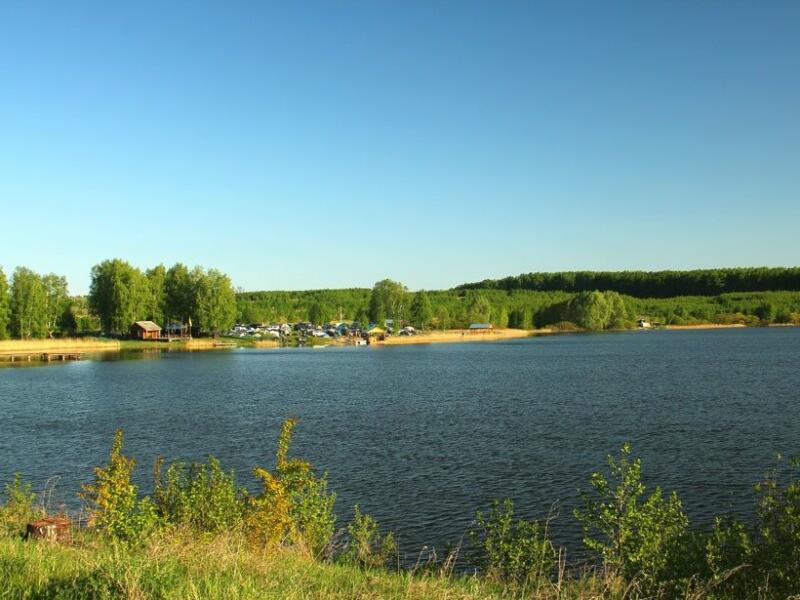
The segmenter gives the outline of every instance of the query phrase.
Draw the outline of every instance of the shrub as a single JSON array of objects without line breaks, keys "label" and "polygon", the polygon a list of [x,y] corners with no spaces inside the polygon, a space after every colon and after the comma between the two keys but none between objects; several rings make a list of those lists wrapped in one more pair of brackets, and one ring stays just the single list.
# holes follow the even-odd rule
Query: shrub
[{"label": "shrub", "polygon": [[20,533],[24,530],[27,523],[41,515],[41,511],[35,507],[37,496],[32,490],[32,484],[23,480],[20,473],[15,473],[12,481],[4,486],[4,502],[0,507],[0,534],[11,535]]},{"label": "shrub", "polygon": [[483,569],[489,578],[508,583],[523,583],[549,577],[556,562],[556,551],[546,535],[546,527],[536,521],[514,520],[513,502],[507,499],[503,502],[495,501],[488,514],[477,513],[475,519],[476,525],[469,533],[472,549],[472,558],[476,565]]},{"label": "shrub", "polygon": [[170,464],[163,478],[161,467],[164,461],[160,458],[156,463],[154,471],[155,486],[154,501],[159,516],[165,523],[177,525],[187,525],[199,531],[216,532],[235,529],[241,525],[243,516],[242,496],[237,489],[234,472],[226,473],[216,458],[210,455],[208,464],[195,463],[188,467],[185,463],[177,462]]},{"label": "shrub", "polygon": [[756,550],[755,565],[759,581],[768,582],[772,593],[784,597],[796,593],[800,586],[800,481],[797,477],[797,470],[800,466],[798,459],[791,459],[788,464],[794,472],[782,473],[777,467],[770,470],[762,482],[756,485],[757,502],[757,524],[758,546]]},{"label": "shrub", "polygon": [[396,545],[393,534],[389,532],[381,537],[377,521],[370,515],[361,512],[357,504],[354,508],[354,517],[352,522],[347,525],[348,541],[347,547],[342,556],[342,560],[368,568],[384,567],[396,551]]},{"label": "shrub", "polygon": [[630,460],[631,449],[628,443],[621,448],[619,459],[608,456],[611,480],[600,473],[593,473],[591,480],[595,495],[583,494],[584,510],[575,510],[575,515],[583,526],[585,547],[602,560],[605,567],[629,580],[638,579],[644,588],[650,588],[658,584],[670,563],[676,561],[688,523],[680,501],[675,493],[665,500],[658,486],[650,496],[644,496],[646,489],[641,480],[641,462],[638,458]]},{"label": "shrub", "polygon": [[[724,597],[743,598],[754,596],[752,563],[757,549],[751,533],[745,525],[736,519],[717,517],[711,531],[706,537],[704,548],[706,572],[699,574],[706,580],[708,585]],[[702,568],[702,561],[697,561],[695,567]]]},{"label": "shrub", "polygon": [[298,529],[298,533],[311,552],[317,557],[322,556],[327,549],[333,537],[336,517],[333,511],[336,498],[336,494],[327,492],[327,476],[323,475],[320,479],[315,478],[310,480],[302,491],[294,495],[291,512]]},{"label": "shrub", "polygon": [[254,469],[254,475],[262,481],[262,492],[257,496],[250,499],[245,520],[249,533],[254,540],[266,547],[272,547],[287,543],[303,544],[315,555],[320,555],[330,541],[333,534],[335,494],[327,493],[327,481],[325,477],[316,478],[309,462],[299,459],[287,458],[297,420],[292,418],[283,423],[276,454],[276,466],[274,474],[261,467]]},{"label": "shrub", "polygon": [[116,430],[108,464],[104,467],[95,467],[95,482],[84,486],[80,497],[89,503],[89,525],[100,528],[113,538],[127,541],[132,540],[155,525],[156,519],[155,509],[149,498],[138,500],[137,487],[131,480],[136,460],[122,455],[123,437],[123,430]]}]

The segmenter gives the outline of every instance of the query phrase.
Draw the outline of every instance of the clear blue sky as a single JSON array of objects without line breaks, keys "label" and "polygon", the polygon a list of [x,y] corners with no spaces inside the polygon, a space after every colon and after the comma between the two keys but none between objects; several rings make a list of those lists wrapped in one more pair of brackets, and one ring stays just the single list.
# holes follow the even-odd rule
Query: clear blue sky
[{"label": "clear blue sky", "polygon": [[104,258],[121,257],[141,267],[178,262],[221,268],[246,290],[365,286],[389,276],[415,289],[448,287],[466,281],[538,270],[679,268],[800,264],[800,2],[459,2],[169,3],[10,2],[0,4],[0,262],[7,272],[21,264],[66,275],[75,294],[87,291],[90,267]]}]

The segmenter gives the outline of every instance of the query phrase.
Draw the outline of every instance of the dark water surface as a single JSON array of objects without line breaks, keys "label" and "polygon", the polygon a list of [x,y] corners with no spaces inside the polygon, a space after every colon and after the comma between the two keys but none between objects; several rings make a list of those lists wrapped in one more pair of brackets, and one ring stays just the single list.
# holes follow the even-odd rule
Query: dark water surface
[{"label": "dark water surface", "polygon": [[555,336],[495,343],[304,350],[254,350],[136,355],[140,360],[87,361],[38,368],[0,368],[0,482],[20,470],[40,488],[51,475],[59,477],[52,503],[65,501],[74,507],[79,485],[92,479],[92,466],[105,461],[115,428],[126,429],[126,453],[138,459],[137,477],[148,492],[152,462],[161,453],[169,459],[200,460],[211,452],[237,471],[241,483],[253,484],[249,471],[257,464],[272,466],[277,433],[285,416],[300,416],[293,451],[329,473],[331,487],[338,492],[337,511],[343,523],[355,502],[398,533],[404,550],[413,553],[426,543],[441,547],[460,538],[475,511],[499,497],[512,497],[526,516],[545,517],[554,501],[560,502],[560,516],[553,525],[555,539],[576,549],[580,533],[571,512],[592,471],[605,467],[605,457],[628,439],[642,458],[647,480],[680,493],[692,522],[708,522],[712,515],[728,511],[748,516],[753,506],[752,486],[779,453],[800,452],[800,328],[755,329]]}]

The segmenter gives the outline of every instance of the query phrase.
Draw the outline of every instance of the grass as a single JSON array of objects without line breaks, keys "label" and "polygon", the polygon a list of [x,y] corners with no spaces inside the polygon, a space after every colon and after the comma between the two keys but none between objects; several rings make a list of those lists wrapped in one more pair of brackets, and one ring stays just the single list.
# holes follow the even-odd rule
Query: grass
[{"label": "grass", "polygon": [[121,599],[134,600],[157,599],[230,599],[333,600],[382,599],[395,600],[483,600],[502,599],[559,600],[620,599],[635,596],[621,583],[592,576],[513,588],[503,587],[474,575],[453,576],[438,570],[374,570],[352,565],[317,561],[295,547],[268,555],[252,548],[238,532],[209,537],[175,529],[162,531],[134,547],[112,541],[91,532],[79,532],[71,544],[40,541],[24,541],[20,537],[0,539],[0,599]]},{"label": "grass", "polygon": [[56,338],[51,339],[11,340],[0,340],[0,354],[8,354],[32,352],[71,351],[83,351],[116,350],[120,349],[120,341],[95,338]]},{"label": "grass", "polygon": [[108,541],[90,533],[81,534],[71,545],[7,538],[0,540],[0,598],[63,599],[93,598],[102,599],[188,598],[245,599],[279,598],[289,600],[314,599],[369,599],[376,598],[420,600],[433,598],[475,600],[506,597],[501,590],[474,577],[448,578],[435,575],[366,570],[355,566],[317,562],[295,549],[287,549],[276,555],[268,556],[252,549],[240,535],[229,534],[208,538],[173,532],[159,535],[138,546],[131,547]]}]

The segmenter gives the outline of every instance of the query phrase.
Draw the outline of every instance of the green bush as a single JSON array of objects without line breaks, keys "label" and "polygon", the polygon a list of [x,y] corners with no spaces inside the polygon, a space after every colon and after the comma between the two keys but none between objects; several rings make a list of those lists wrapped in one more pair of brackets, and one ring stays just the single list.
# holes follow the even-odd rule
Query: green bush
[{"label": "green bush", "polygon": [[348,541],[347,547],[341,557],[342,561],[370,568],[385,567],[396,551],[396,545],[393,534],[390,532],[382,536],[379,531],[378,523],[371,515],[361,513],[358,504],[354,508],[354,517],[352,522],[347,525]]},{"label": "green bush", "polygon": [[645,589],[651,589],[661,582],[671,564],[677,563],[688,521],[682,510],[681,503],[675,492],[665,500],[658,486],[650,496],[645,496],[646,487],[641,480],[641,461],[637,458],[632,460],[630,444],[622,446],[618,460],[608,456],[611,479],[600,473],[593,473],[591,480],[595,495],[583,494],[584,510],[575,510],[575,515],[582,524],[584,532],[584,543],[588,550],[600,559],[606,568],[630,581],[635,580]]},{"label": "green bush", "polygon": [[336,517],[333,511],[337,494],[327,491],[327,476],[323,474],[322,478],[313,478],[307,482],[304,488],[293,495],[291,513],[298,529],[300,537],[315,556],[319,557],[324,555],[333,537]]},{"label": "green bush", "polygon": [[21,534],[25,529],[27,523],[41,515],[41,511],[35,505],[38,496],[32,491],[32,484],[24,481],[20,473],[15,473],[12,481],[4,486],[4,501],[0,508],[0,535],[10,535]]},{"label": "green bush", "polygon": [[546,526],[536,521],[514,520],[513,502],[507,499],[503,502],[495,501],[488,514],[477,513],[475,519],[476,525],[469,532],[471,547],[471,558],[485,573],[488,578],[507,583],[525,583],[549,578],[556,562],[556,552],[546,533]]},{"label": "green bush", "polygon": [[138,499],[138,488],[131,480],[136,460],[122,455],[123,439],[123,430],[117,430],[114,437],[108,465],[104,467],[95,467],[95,482],[84,486],[81,496],[89,505],[89,524],[102,530],[115,539],[130,541],[134,540],[153,527],[157,520],[156,510],[149,498]]},{"label": "green bush", "polygon": [[276,454],[276,467],[273,473],[261,467],[254,469],[254,474],[262,481],[262,491],[258,496],[248,499],[245,517],[247,529],[254,540],[268,548],[288,543],[302,543],[312,554],[321,555],[329,543],[333,534],[335,494],[327,493],[327,479],[316,477],[310,464],[305,460],[287,457],[298,419],[288,419],[283,423]]},{"label": "green bush", "polygon": [[799,460],[794,458],[788,462],[791,470],[783,474],[777,467],[770,470],[762,482],[756,485],[757,501],[757,518],[756,522],[758,541],[755,560],[755,577],[769,587],[774,594],[784,597],[797,593],[800,588],[800,480],[798,476]]},{"label": "green bush", "polygon": [[166,524],[189,526],[199,531],[214,532],[236,529],[242,524],[243,516],[242,494],[237,489],[234,472],[226,473],[216,458],[210,455],[208,464],[196,463],[189,466],[181,462],[172,462],[162,477],[162,459],[158,460],[154,469],[155,489],[154,498],[155,506],[161,520]]}]

